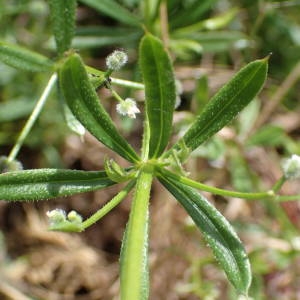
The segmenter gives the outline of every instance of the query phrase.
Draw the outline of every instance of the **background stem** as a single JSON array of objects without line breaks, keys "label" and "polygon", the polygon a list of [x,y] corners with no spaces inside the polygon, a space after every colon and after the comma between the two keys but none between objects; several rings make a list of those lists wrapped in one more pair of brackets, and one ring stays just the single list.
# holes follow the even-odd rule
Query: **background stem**
[{"label": "background stem", "polygon": [[56,82],[57,78],[57,74],[55,72],[50,78],[43,92],[30,116],[22,130],[14,146],[10,152],[7,159],[8,161],[9,162],[14,160],[18,154],[18,153],[24,142],[24,141],[31,130],[41,111],[44,106],[51,91]]}]

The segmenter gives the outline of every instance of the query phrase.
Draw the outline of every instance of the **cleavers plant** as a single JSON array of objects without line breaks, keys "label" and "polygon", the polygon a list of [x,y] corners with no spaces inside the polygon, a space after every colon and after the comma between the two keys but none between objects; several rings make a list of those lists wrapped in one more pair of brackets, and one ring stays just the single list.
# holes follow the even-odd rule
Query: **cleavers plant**
[{"label": "cleavers plant", "polygon": [[[282,196],[278,196],[277,192],[288,177],[284,175],[269,191],[256,193],[244,193],[219,189],[196,182],[186,177],[182,165],[190,153],[231,121],[260,91],[266,78],[268,58],[254,61],[242,68],[211,100],[184,135],[173,145],[167,149],[172,130],[172,120],[176,97],[175,82],[171,60],[161,41],[147,32],[140,42],[139,53],[139,64],[144,84],[118,80],[128,86],[145,90],[144,121],[144,129],[141,153],[137,153],[120,133],[99,100],[96,89],[103,87],[109,88],[114,96],[120,101],[122,111],[128,109],[128,115],[134,117],[140,110],[129,101],[125,102],[113,89],[113,85],[117,80],[111,80],[110,75],[126,61],[125,55],[116,50],[107,62],[107,70],[102,72],[86,66],[78,53],[71,49],[75,19],[76,1],[51,0],[50,5],[55,39],[57,46],[57,59],[53,61],[41,55],[20,47],[2,42],[0,46],[0,59],[11,66],[25,70],[36,71],[45,71],[53,73],[46,88],[14,147],[6,159],[2,158],[0,166],[8,172],[0,174],[0,199],[7,201],[28,201],[48,199],[102,189],[122,182],[127,182],[120,192],[103,207],[89,218],[84,221],[77,212],[72,211],[66,215],[64,211],[58,210],[47,212],[51,222],[50,229],[71,232],[81,232],[99,220],[117,205],[134,189],[133,199],[128,223],[123,238],[121,253],[121,299],[126,300],[148,299],[149,291],[148,259],[149,203],[152,183],[155,178],[177,199],[191,217],[201,232],[230,281],[238,293],[247,295],[251,280],[251,271],[249,261],[243,245],[231,225],[196,189],[202,190],[225,196],[233,196],[248,199],[260,199],[287,200]],[[83,127],[96,137],[99,141],[131,163],[131,167],[123,168],[109,158],[105,162],[105,171],[87,171],[56,169],[45,169],[10,171],[16,164],[15,158],[22,144],[43,106],[51,90],[57,82],[58,96],[64,99],[68,107],[66,113],[73,118],[73,125],[82,131]],[[297,199],[299,196],[291,196],[288,200]]]}]

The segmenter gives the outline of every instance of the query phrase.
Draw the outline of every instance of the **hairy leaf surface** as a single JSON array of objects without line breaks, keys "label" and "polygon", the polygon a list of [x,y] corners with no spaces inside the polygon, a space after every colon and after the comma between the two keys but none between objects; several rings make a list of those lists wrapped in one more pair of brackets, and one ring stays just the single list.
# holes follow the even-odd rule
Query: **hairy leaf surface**
[{"label": "hairy leaf surface", "polygon": [[[200,145],[226,125],[254,98],[261,89],[265,81],[267,73],[267,58],[255,61],[250,63],[243,68],[223,87],[219,91],[209,102],[204,108],[203,112],[198,117],[182,138],[186,146],[192,150],[196,149]],[[179,142],[173,146],[179,149]]]},{"label": "hairy leaf surface", "polygon": [[0,200],[14,201],[33,200],[39,200],[48,199],[76,194],[101,189],[116,183],[110,180],[104,171],[83,171],[59,169],[37,169],[35,170],[28,170],[5,173],[0,175]]},{"label": "hairy leaf surface", "polygon": [[175,103],[176,96],[175,89],[175,83],[171,61],[160,40],[149,34],[147,34],[142,40],[140,46],[140,66],[145,86],[146,113],[148,118],[150,132],[149,153],[149,157],[158,157],[163,151],[167,145],[172,129],[172,119]]},{"label": "hairy leaf surface", "polygon": [[49,2],[50,6],[50,10],[53,29],[58,54],[61,55],[66,51],[70,49],[72,41],[74,34],[75,24],[76,6],[77,0],[69,0],[65,1],[61,0],[50,0]]},{"label": "hairy leaf surface", "polygon": [[184,208],[191,217],[197,226],[201,231],[206,241],[211,248],[216,258],[227,275],[229,280],[240,293],[247,294],[251,281],[251,273],[249,261],[246,253],[242,244],[231,225],[229,223],[205,198],[192,188],[189,187],[178,182],[172,176],[160,176],[160,180],[164,186],[168,189]]},{"label": "hairy leaf surface", "polygon": [[0,60],[6,64],[17,69],[34,72],[52,71],[53,67],[53,62],[46,57],[40,54],[19,46],[10,44],[5,42],[0,42]]},{"label": "hairy leaf surface", "polygon": [[97,139],[129,161],[133,162],[139,159],[137,155],[133,149],[119,133],[111,119],[99,101],[98,97],[89,79],[83,63],[79,55],[75,54],[71,54],[66,60],[60,71],[60,85],[65,99],[74,115]]},{"label": "hairy leaf surface", "polygon": [[138,176],[136,188],[129,219],[123,239],[121,253],[121,300],[144,300],[148,299],[149,288],[148,267],[148,240],[149,236],[148,233],[149,213],[148,211],[150,192],[152,180],[152,173],[142,172]]}]

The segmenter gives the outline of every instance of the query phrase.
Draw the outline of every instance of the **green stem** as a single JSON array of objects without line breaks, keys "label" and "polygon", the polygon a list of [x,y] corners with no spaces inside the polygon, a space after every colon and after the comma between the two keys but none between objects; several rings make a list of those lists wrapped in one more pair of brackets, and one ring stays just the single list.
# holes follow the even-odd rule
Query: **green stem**
[{"label": "green stem", "polygon": [[296,195],[294,195],[280,196],[278,195],[275,199],[279,202],[291,201],[300,200],[300,194]]},{"label": "green stem", "polygon": [[43,108],[52,89],[56,82],[57,78],[57,74],[55,72],[50,78],[48,82],[46,87],[43,92],[30,116],[22,130],[17,140],[17,141],[9,154],[7,159],[8,161],[9,162],[14,160],[18,154],[18,153],[24,142],[24,141],[31,130],[42,109]]},{"label": "green stem", "polygon": [[110,87],[109,88],[113,96],[117,101],[121,103],[125,101],[119,96],[119,94]]},{"label": "green stem", "polygon": [[272,190],[276,193],[277,193],[285,182],[287,180],[285,176],[283,176],[273,185]]},{"label": "green stem", "polygon": [[143,84],[136,82],[120,79],[111,77],[111,83],[112,83],[119,86],[126,87],[139,90],[143,90],[145,88],[144,84]]},{"label": "green stem", "polygon": [[[129,88],[140,90],[142,90],[145,88],[144,84],[127,80],[119,79],[120,78],[109,77],[112,83],[116,85],[124,87]],[[86,70],[89,74],[93,74],[94,76],[103,77],[107,78],[111,73],[109,73],[101,71],[89,66],[85,66]]]},{"label": "green stem", "polygon": [[231,191],[209,186],[195,181],[186,177],[178,175],[164,169],[164,170],[161,169],[160,171],[167,176],[170,176],[174,178],[180,182],[191,187],[202,190],[203,191],[210,192],[217,195],[233,197],[251,200],[259,199],[264,198],[271,198],[275,196],[274,190],[270,190],[265,192],[250,193]]},{"label": "green stem", "polygon": [[151,171],[147,172],[142,169],[138,177],[135,193],[131,209],[129,221],[127,226],[122,245],[121,260],[121,300],[133,300],[148,299],[148,231],[149,212],[148,211],[151,185],[153,175]]},{"label": "green stem", "polygon": [[166,175],[175,178],[180,182],[194,188],[199,189],[203,191],[210,192],[217,195],[233,197],[245,199],[250,200],[254,200],[268,198],[272,198],[279,202],[292,201],[300,200],[300,194],[296,195],[276,195],[276,194],[287,179],[284,177],[280,178],[274,185],[270,190],[264,192],[250,193],[239,192],[227,190],[222,189],[209,186],[192,180],[186,177],[175,174],[165,169],[159,170]]},{"label": "green stem", "polygon": [[144,21],[147,29],[151,31],[151,28],[149,28],[151,23],[151,8],[150,1],[152,0],[147,0],[143,1],[144,10],[143,11],[144,16],[142,17],[144,17]]},{"label": "green stem", "polygon": [[128,194],[132,189],[134,186],[136,181],[134,180],[127,185],[114,197],[106,204],[100,209],[90,217],[83,222],[82,225],[83,230],[84,230],[94,224],[98,221],[120,203]]}]

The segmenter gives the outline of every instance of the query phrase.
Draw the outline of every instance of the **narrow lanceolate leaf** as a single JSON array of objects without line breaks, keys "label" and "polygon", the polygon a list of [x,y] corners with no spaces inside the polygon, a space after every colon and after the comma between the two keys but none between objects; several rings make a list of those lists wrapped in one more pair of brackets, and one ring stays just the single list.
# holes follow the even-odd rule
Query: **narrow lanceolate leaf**
[{"label": "narrow lanceolate leaf", "polygon": [[15,68],[27,71],[36,72],[48,71],[52,70],[53,66],[53,62],[46,57],[37,53],[16,45],[12,45],[5,42],[0,42],[0,60],[6,64]]},{"label": "narrow lanceolate leaf", "polygon": [[140,46],[139,62],[145,86],[146,107],[146,111],[149,122],[150,135],[149,148],[149,157],[158,157],[163,151],[167,145],[172,129],[172,119],[175,103],[176,96],[175,89],[175,84],[172,66],[170,59],[163,46],[161,41],[149,34],[147,34],[142,40]]},{"label": "narrow lanceolate leaf", "polygon": [[142,171],[137,180],[136,188],[129,219],[123,239],[121,253],[121,300],[144,300],[148,299],[149,287],[148,264],[148,233],[149,213],[148,211],[150,192],[152,180],[152,174]]},{"label": "narrow lanceolate leaf", "polygon": [[[203,111],[185,134],[182,139],[185,143],[187,147],[193,150],[226,125],[253,99],[261,89],[265,81],[267,73],[267,66],[268,58],[254,61],[250,63],[243,68],[222,88],[219,91],[209,102],[205,107]],[[178,142],[174,147],[179,148]]]},{"label": "narrow lanceolate leaf", "polygon": [[50,10],[53,30],[58,54],[61,55],[70,48],[73,36],[74,36],[75,21],[76,7],[76,0],[50,0],[49,2],[50,6]]},{"label": "narrow lanceolate leaf", "polygon": [[35,200],[41,200],[76,194],[101,189],[116,183],[110,180],[104,171],[82,171],[58,169],[37,169],[35,170],[29,170],[5,173],[0,175],[0,200],[12,201]]},{"label": "narrow lanceolate leaf", "polygon": [[64,98],[68,104],[72,112],[76,117],[85,127],[88,130],[100,141],[126,159],[132,162],[139,160],[138,156],[133,149],[119,133],[108,114],[100,103],[97,95],[89,79],[83,63],[78,54],[72,54],[67,59],[61,68],[59,75],[60,77],[60,86],[64,96]]},{"label": "narrow lanceolate leaf", "polygon": [[186,210],[202,233],[206,241],[211,248],[216,258],[225,272],[229,280],[240,294],[247,294],[251,281],[251,271],[249,261],[247,255],[241,242],[233,229],[229,223],[206,199],[193,189],[178,182],[173,177],[160,177],[160,180],[163,184],[174,196]]},{"label": "narrow lanceolate leaf", "polygon": [[109,16],[114,19],[128,25],[136,26],[140,26],[140,21],[135,15],[131,13],[118,3],[117,1],[113,0],[81,0],[79,1],[87,5],[104,14]]}]

